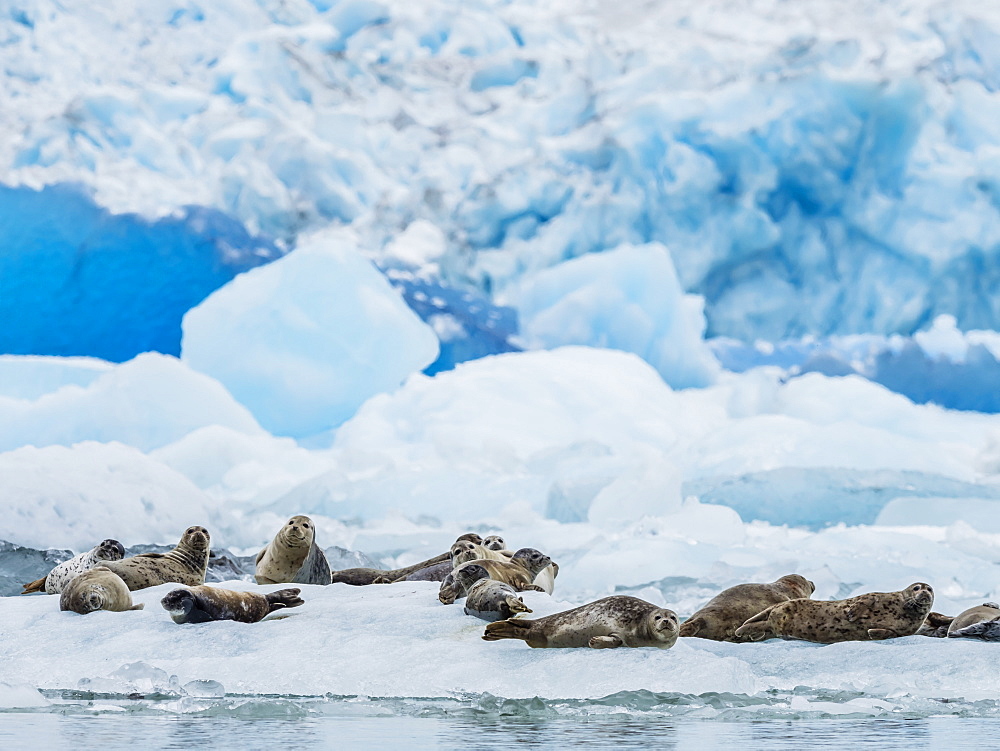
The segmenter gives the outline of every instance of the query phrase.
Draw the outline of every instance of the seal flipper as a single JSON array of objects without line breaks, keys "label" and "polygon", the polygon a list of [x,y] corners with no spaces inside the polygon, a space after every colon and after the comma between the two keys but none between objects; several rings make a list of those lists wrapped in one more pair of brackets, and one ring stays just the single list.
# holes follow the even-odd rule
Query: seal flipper
[{"label": "seal flipper", "polygon": [[871,628],[866,631],[870,640],[881,640],[899,637],[899,633],[891,629],[879,628]]},{"label": "seal flipper", "polygon": [[23,592],[20,594],[26,594],[38,592],[45,592],[45,587],[47,579],[47,574],[45,577],[23,585]]},{"label": "seal flipper", "polygon": [[938,638],[943,638],[947,636],[948,629],[954,619],[954,616],[948,616],[935,612],[929,612],[923,623],[916,633],[923,636]]},{"label": "seal flipper", "polygon": [[144,608],[144,603],[140,603],[132,606],[129,610],[143,610]]},{"label": "seal flipper", "polygon": [[203,610],[196,607],[189,612],[186,618],[186,623],[200,623],[209,622],[215,620],[210,614]]},{"label": "seal flipper", "polygon": [[270,607],[269,613],[279,609],[286,608],[297,607],[305,603],[299,596],[301,590],[297,588],[289,588],[276,591],[265,595]]},{"label": "seal flipper", "polygon": [[773,605],[745,621],[735,632],[734,636],[740,639],[745,639],[748,641],[761,641],[776,637],[768,624],[769,617],[772,611],[778,605]]},{"label": "seal flipper", "polygon": [[679,637],[696,637],[706,624],[705,620],[701,615],[687,620],[681,624],[679,631]]},{"label": "seal flipper", "polygon": [[509,609],[514,613],[532,613],[533,611],[519,598],[511,596],[508,596],[505,601]]},{"label": "seal flipper", "polygon": [[613,648],[617,648],[623,646],[624,642],[620,636],[616,634],[611,634],[606,636],[594,636],[589,641],[589,647],[594,649]]},{"label": "seal flipper", "polygon": [[531,627],[531,621],[512,619],[507,619],[488,624],[482,638],[488,641],[504,639],[514,639],[527,640]]},{"label": "seal flipper", "polygon": [[948,634],[948,638],[956,638],[961,637],[981,639],[985,641],[1000,641],[1000,618],[987,621],[982,621],[957,630]]}]

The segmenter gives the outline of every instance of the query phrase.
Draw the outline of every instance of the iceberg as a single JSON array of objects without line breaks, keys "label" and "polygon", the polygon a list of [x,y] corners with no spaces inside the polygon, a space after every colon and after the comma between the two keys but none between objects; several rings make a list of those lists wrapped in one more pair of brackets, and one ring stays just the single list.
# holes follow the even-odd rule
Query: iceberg
[{"label": "iceberg", "polygon": [[405,304],[388,282],[345,237],[336,235],[316,237],[278,261],[239,276],[184,315],[181,359],[194,369],[218,379],[271,433],[304,438],[336,428],[353,414],[368,397],[396,388],[411,374],[429,365],[438,355],[437,337]]}]

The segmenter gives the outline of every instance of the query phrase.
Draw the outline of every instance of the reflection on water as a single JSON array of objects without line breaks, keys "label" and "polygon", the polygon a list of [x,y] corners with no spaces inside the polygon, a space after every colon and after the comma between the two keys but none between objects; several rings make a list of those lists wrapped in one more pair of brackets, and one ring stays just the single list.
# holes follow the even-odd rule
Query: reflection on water
[{"label": "reflection on water", "polygon": [[164,685],[147,694],[112,694],[93,690],[45,691],[39,702],[47,705],[31,710],[0,710],[0,748],[99,748],[105,751],[148,749],[323,749],[333,747],[380,747],[405,743],[407,749],[509,749],[513,746],[538,748],[637,749],[767,749],[773,751],[836,747],[856,749],[956,749],[1000,746],[1000,700],[933,699],[908,695],[883,697],[851,691],[800,688],[756,694],[705,693],[700,695],[627,691],[596,699],[513,699],[481,694],[446,697],[272,696],[226,694],[220,684],[194,682],[184,687]]},{"label": "reflection on water", "polygon": [[765,749],[776,751],[839,747],[887,750],[987,748],[993,745],[987,739],[1000,740],[1000,721],[987,718],[935,717],[920,719],[842,719],[709,721],[683,718],[601,716],[546,719],[515,717],[460,718],[407,716],[329,715],[284,718],[197,716],[134,714],[124,710],[94,715],[51,713],[0,713],[0,748],[99,748],[103,751],[158,749],[306,749],[381,747],[405,743],[406,749],[505,749],[513,747],[613,749]]}]

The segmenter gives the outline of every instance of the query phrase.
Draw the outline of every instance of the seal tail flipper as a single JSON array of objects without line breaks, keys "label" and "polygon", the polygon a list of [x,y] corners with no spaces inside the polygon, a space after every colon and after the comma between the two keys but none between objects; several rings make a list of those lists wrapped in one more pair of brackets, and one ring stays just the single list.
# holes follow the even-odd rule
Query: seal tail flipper
[{"label": "seal tail flipper", "polygon": [[924,622],[918,630],[916,634],[930,637],[939,638],[947,636],[947,630],[954,618],[953,616],[948,616],[935,612],[930,612],[926,617]]},{"label": "seal tail flipper", "polygon": [[682,623],[679,630],[679,637],[695,637],[702,629],[706,625],[704,619],[700,616],[686,620]]},{"label": "seal tail flipper", "polygon": [[771,606],[763,611],[748,619],[736,630],[734,636],[738,639],[749,641],[761,641],[775,636],[768,624],[769,617],[775,606]]},{"label": "seal tail flipper", "polygon": [[46,576],[22,586],[24,591],[20,594],[26,594],[45,591],[45,586],[47,579],[47,574]]},{"label": "seal tail flipper", "polygon": [[129,610],[143,610],[144,608],[144,603],[140,603],[132,606]]},{"label": "seal tail flipper", "polygon": [[527,640],[531,625],[530,621],[513,619],[507,619],[488,624],[482,639],[488,641],[504,639],[516,639]]},{"label": "seal tail flipper", "polygon": [[512,613],[532,613],[533,611],[526,605],[525,605],[521,599],[509,595],[505,600]]},{"label": "seal tail flipper", "polygon": [[973,638],[978,638],[990,642],[1000,641],[1000,618],[991,620],[979,622],[957,630],[948,634],[948,638],[956,638],[960,637]]},{"label": "seal tail flipper", "polygon": [[299,596],[301,590],[297,588],[289,588],[276,591],[265,595],[270,607],[270,613],[278,609],[296,607],[305,603]]}]

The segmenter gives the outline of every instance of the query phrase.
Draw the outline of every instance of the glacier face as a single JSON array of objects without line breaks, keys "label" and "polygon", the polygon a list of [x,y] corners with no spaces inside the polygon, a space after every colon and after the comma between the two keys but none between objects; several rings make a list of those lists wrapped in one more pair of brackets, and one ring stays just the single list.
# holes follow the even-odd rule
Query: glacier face
[{"label": "glacier face", "polygon": [[[14,106],[0,121],[0,164],[9,184],[35,187],[69,180],[88,185],[100,207],[158,217],[194,203],[216,210],[290,248],[302,232],[338,222],[356,228],[366,251],[384,267],[413,264],[413,255],[394,253],[393,244],[411,225],[433,225],[441,239],[432,274],[444,284],[494,300],[567,260],[632,244],[659,242],[668,248],[684,291],[704,297],[707,334],[745,340],[866,333],[914,333],[940,314],[953,315],[960,329],[996,329],[1000,306],[995,294],[1000,240],[997,76],[993,65],[1000,13],[975,2],[845,3],[835,13],[821,3],[671,3],[669,9],[636,1],[612,8],[583,0],[547,3],[439,2],[418,12],[405,2],[225,2],[206,7],[176,0],[66,7],[47,0],[33,0],[0,17],[5,70],[0,86]],[[73,294],[121,297],[142,280],[126,274],[69,280]],[[23,332],[6,350],[63,353],[37,332]],[[212,269],[191,269],[192,304],[222,281]],[[60,314],[96,323],[98,307],[82,305]],[[599,318],[590,322],[596,345],[605,334]]]}]

